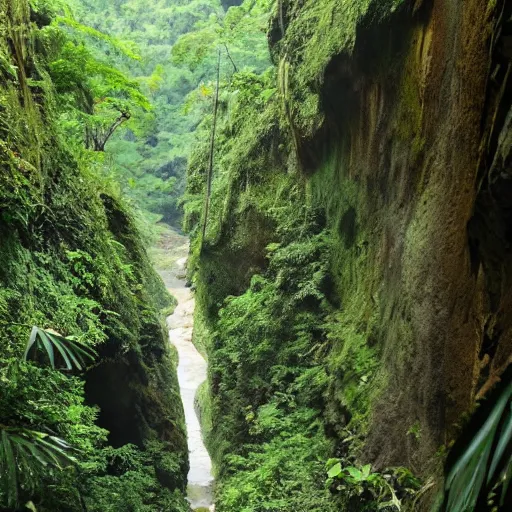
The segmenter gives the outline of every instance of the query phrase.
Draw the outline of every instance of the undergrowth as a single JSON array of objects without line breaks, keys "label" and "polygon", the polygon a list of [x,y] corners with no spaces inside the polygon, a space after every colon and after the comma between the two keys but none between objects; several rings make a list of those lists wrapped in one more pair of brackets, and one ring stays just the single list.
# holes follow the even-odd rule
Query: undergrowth
[{"label": "undergrowth", "polygon": [[[4,343],[0,361],[0,428],[50,432],[73,446],[76,463],[61,470],[18,467],[25,474],[13,488],[0,487],[0,509],[20,510],[28,503],[39,511],[120,511],[188,510],[183,494],[187,464],[183,416],[173,366],[175,357],[167,347],[161,310],[171,305],[171,299],[151,266],[130,207],[117,192],[114,184],[102,178],[103,156],[85,149],[82,140],[75,135],[84,131],[79,117],[71,119],[70,96],[62,96],[48,72],[58,57],[62,69],[66,67],[66,52],[59,54],[59,48],[69,48],[68,34],[51,24],[54,9],[47,2],[1,1],[0,6],[0,255],[0,334]],[[99,352],[99,358],[84,374],[46,369],[42,364],[19,362],[33,324],[74,338]],[[102,414],[95,399],[93,374],[121,364],[134,376],[131,383],[118,382],[116,388],[103,380],[100,396],[113,396],[120,403],[133,397],[138,408],[130,421],[137,434],[137,446],[116,442],[115,434],[103,428]],[[75,83],[67,83],[67,91],[78,93]],[[15,506],[7,505],[7,496],[16,496]]]},{"label": "undergrowth", "polygon": [[[208,389],[201,389],[200,402],[207,443],[217,473],[216,506],[219,512],[323,511],[336,510],[401,510],[414,499],[419,483],[404,468],[371,472],[359,481],[341,469],[350,467],[355,476],[364,466],[363,445],[371,403],[378,349],[369,344],[371,321],[367,333],[346,320],[345,304],[357,318],[366,318],[358,298],[345,301],[341,280],[335,275],[354,240],[341,241],[344,251],[339,249],[340,228],[330,220],[326,205],[318,202],[301,167],[283,91],[278,92],[281,76],[270,71],[260,76],[249,73],[235,73],[229,84],[223,84],[214,157],[215,165],[205,238],[201,237],[208,151],[206,142],[212,119],[207,114],[198,132],[199,140],[190,162],[188,187],[185,199],[185,223],[193,238],[189,274],[196,288],[195,343],[206,349],[209,361]],[[336,483],[328,473],[334,460],[341,465]],[[340,201],[340,194],[333,188],[324,193]],[[294,105],[299,109],[303,104],[294,98]],[[354,22],[365,13],[355,13]],[[349,205],[343,204],[344,212],[350,212]]]}]

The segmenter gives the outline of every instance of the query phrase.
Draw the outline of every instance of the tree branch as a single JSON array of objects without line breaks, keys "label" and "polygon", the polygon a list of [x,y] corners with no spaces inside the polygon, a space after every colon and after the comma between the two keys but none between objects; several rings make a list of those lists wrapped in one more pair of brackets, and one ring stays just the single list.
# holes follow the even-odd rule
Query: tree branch
[{"label": "tree branch", "polygon": [[103,152],[106,144],[113,134],[117,128],[123,124],[123,123],[131,118],[131,114],[128,112],[121,112],[121,114],[116,120],[110,127],[105,134],[102,135],[101,139],[98,137],[93,137],[94,141],[94,150],[96,151]]},{"label": "tree branch", "polygon": [[238,73],[238,69],[230,54],[228,47],[226,43],[224,43],[224,44],[226,51],[228,57],[233,66],[235,74],[237,71]]}]

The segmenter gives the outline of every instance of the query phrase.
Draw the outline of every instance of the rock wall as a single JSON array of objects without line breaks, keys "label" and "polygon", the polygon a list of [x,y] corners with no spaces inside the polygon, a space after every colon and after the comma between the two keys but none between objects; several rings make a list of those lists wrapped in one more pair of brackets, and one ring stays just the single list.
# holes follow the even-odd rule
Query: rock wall
[{"label": "rock wall", "polygon": [[[322,289],[332,309],[327,318],[317,317],[329,345],[321,363],[328,375],[321,408],[326,433],[339,444],[333,453],[366,462],[379,470],[391,466],[406,466],[426,479],[440,467],[442,448],[456,436],[463,417],[509,364],[512,351],[511,327],[510,160],[510,3],[472,1],[386,1],[284,0],[276,5],[268,36],[275,67],[277,92],[265,103],[256,95],[245,111],[251,125],[232,117],[219,135],[209,223],[205,241],[196,230],[198,309],[202,338],[209,339],[212,356],[225,349],[218,323],[227,307],[226,296],[244,294],[252,274],[272,275],[272,243],[283,243],[282,232],[305,214],[300,206],[315,210],[331,241],[329,272]],[[205,150],[192,160],[188,193],[199,195],[207,161]],[[212,394],[225,390],[222,373],[211,374]],[[347,449],[347,431],[361,441]],[[280,208],[289,213],[285,221],[274,213]],[[227,399],[220,397],[219,402],[229,410]],[[244,146],[234,150],[232,139]],[[274,346],[276,358],[283,348]]]},{"label": "rock wall", "polygon": [[[355,26],[355,38],[339,53],[330,56],[316,83],[309,82],[307,91],[318,96],[318,110],[310,117],[292,109],[294,95],[304,94],[302,78],[312,76],[308,60],[293,67],[289,77],[290,117],[315,202],[326,206],[328,220],[339,233],[338,253],[332,272],[339,290],[345,319],[379,350],[379,367],[375,376],[375,398],[365,450],[367,458],[381,466],[401,463],[426,471],[429,459],[455,432],[454,427],[488,379],[500,374],[511,355],[512,341],[507,319],[510,315],[510,243],[507,232],[510,135],[507,120],[510,107],[507,46],[507,26],[499,25],[511,8],[503,3],[394,2],[388,13],[382,13],[383,4],[368,2],[368,9]],[[309,2],[294,17],[293,8],[283,41],[275,42],[282,64],[287,62],[286,49],[296,45],[294,28],[308,12]],[[416,423],[423,433],[418,441],[407,433]],[[331,395],[335,401],[343,384]]]}]

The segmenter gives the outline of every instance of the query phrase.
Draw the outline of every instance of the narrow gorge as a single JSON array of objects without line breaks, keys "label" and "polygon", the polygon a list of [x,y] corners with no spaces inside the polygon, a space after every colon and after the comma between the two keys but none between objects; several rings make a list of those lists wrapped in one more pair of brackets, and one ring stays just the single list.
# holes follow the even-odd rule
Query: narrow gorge
[{"label": "narrow gorge", "polygon": [[0,512],[505,512],[512,509],[512,0],[0,0],[0,335]]},{"label": "narrow gorge", "polygon": [[[169,339],[172,345],[176,348],[178,356],[178,379],[184,410],[187,433],[189,460],[190,466],[187,478],[187,497],[193,510],[214,510],[213,503],[213,486],[212,463],[203,441],[203,437],[199,420],[196,401],[199,387],[205,383],[207,378],[207,364],[204,358],[198,351],[192,342],[194,309],[195,303],[193,294],[186,282],[186,265],[189,249],[189,245],[186,238],[174,232],[171,244],[175,247],[172,268],[168,270],[162,270],[160,274],[168,290],[177,301],[176,307],[171,315],[167,319],[167,325],[169,329]],[[168,251],[168,247],[164,246],[163,250]]]}]

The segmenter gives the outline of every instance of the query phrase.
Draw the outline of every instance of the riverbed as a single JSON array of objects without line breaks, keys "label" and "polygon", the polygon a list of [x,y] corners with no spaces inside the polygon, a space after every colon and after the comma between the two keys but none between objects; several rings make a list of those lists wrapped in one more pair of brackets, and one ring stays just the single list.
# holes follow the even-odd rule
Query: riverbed
[{"label": "riverbed", "polygon": [[[190,467],[188,475],[188,487],[187,494],[192,510],[203,509],[214,511],[212,463],[203,441],[200,424],[195,407],[195,398],[198,388],[207,379],[207,364],[204,358],[197,350],[192,342],[193,318],[195,302],[192,291],[186,285],[185,272],[188,250],[186,238],[182,237],[181,249],[174,247],[174,253],[179,256],[169,269],[160,272],[169,291],[177,300],[178,304],[174,312],[167,319],[170,341],[176,348],[179,356],[178,373],[179,386],[184,409],[187,432]],[[179,235],[175,234],[174,240],[179,241]]]}]

